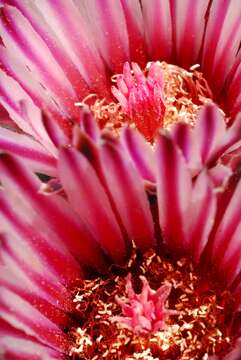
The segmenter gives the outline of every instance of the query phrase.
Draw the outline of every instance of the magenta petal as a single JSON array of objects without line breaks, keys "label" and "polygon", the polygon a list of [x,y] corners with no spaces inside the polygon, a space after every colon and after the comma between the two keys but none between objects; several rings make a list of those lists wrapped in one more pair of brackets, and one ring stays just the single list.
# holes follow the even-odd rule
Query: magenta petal
[{"label": "magenta petal", "polygon": [[145,140],[139,132],[137,132],[130,128],[125,128],[121,135],[121,140],[124,146],[127,150],[132,160],[143,179],[147,180],[151,182],[156,182],[155,175],[155,168],[154,153],[151,147]]},{"label": "magenta petal", "polygon": [[100,135],[100,131],[97,125],[97,123],[95,119],[92,114],[84,109],[83,109],[81,113],[80,120],[80,127],[93,141],[97,141],[98,140]]},{"label": "magenta petal", "polygon": [[56,175],[56,159],[51,155],[38,143],[34,140],[28,136],[2,128],[0,128],[0,150],[10,151],[11,153],[19,156],[24,159],[26,164],[35,172],[47,174],[52,176]]},{"label": "magenta petal", "polygon": [[8,322],[13,326],[20,330],[23,330],[27,335],[34,336],[38,340],[51,347],[57,350],[68,351],[68,344],[66,336],[60,329],[58,326],[57,326],[43,315],[36,309],[25,300],[11,291],[1,286],[0,306],[1,314],[2,319]]},{"label": "magenta petal", "polygon": [[183,1],[170,1],[170,6],[172,18],[172,24],[175,48],[175,52],[176,60],[180,66],[185,68],[189,67],[194,64],[197,63],[199,54],[202,44],[203,37],[205,29],[206,17],[206,12],[208,8],[209,4],[209,0],[199,0],[195,1],[189,0],[185,0]]},{"label": "magenta petal", "polygon": [[[113,73],[117,73],[121,71],[124,62],[129,60],[129,42],[126,21],[122,5],[120,0],[113,1],[111,0],[96,0],[90,1],[84,1],[85,8],[83,14],[88,20],[88,27],[92,34],[101,55]],[[95,21],[91,21],[94,17]]]},{"label": "magenta petal", "polygon": [[146,55],[144,37],[145,39],[144,32],[144,25],[140,2],[136,0],[132,1],[125,0],[121,0],[124,11],[127,27],[129,39],[130,56],[132,60],[137,62],[141,65],[145,65],[146,61]]},{"label": "magenta petal", "polygon": [[38,342],[35,338],[28,335],[12,326],[3,320],[0,320],[0,339],[1,355],[3,355],[5,360],[19,360],[21,357],[21,360],[38,360],[42,359],[47,360],[64,360],[65,357],[64,354],[52,348]]},{"label": "magenta petal", "polygon": [[[65,0],[53,1],[49,2],[49,1],[44,0],[40,3],[36,2],[35,4],[42,16],[46,19],[46,14],[48,14],[47,22],[54,31],[55,35],[61,43],[61,46],[65,48],[67,52],[67,55],[78,70],[90,88],[103,96],[103,97],[107,95],[108,91],[106,87],[106,79],[104,66],[100,55],[94,43],[93,37],[89,28],[93,22],[88,24],[85,10],[81,13],[79,10],[85,5],[81,1],[79,5],[70,0],[67,3]],[[90,22],[93,18],[93,13],[90,20]]]},{"label": "magenta petal", "polygon": [[[42,231],[41,236],[47,237],[48,241],[55,239],[56,243],[65,253],[67,248],[83,263],[96,267],[105,268],[105,264],[102,257],[99,247],[94,240],[86,225],[85,226],[71,209],[66,201],[61,196],[53,195],[47,197],[37,191],[41,188],[41,183],[35,176],[31,174],[23,164],[15,158],[7,155],[1,157],[0,165],[1,169],[0,178],[4,187],[9,193],[8,199],[11,203],[18,215],[27,226],[27,229],[22,231]],[[21,177],[18,176],[21,172]]]},{"label": "magenta petal", "polygon": [[217,164],[217,165],[209,170],[208,169],[208,174],[212,181],[215,187],[216,192],[217,190],[222,192],[225,188],[229,179],[232,174],[232,170],[228,167],[221,164]]},{"label": "magenta petal", "polygon": [[172,25],[171,18],[170,5],[168,1],[156,0],[155,1],[143,0],[142,3],[143,11],[143,15],[145,26],[147,41],[148,51],[151,59],[156,60],[162,59],[167,61],[170,60],[172,52]]},{"label": "magenta petal", "polygon": [[227,75],[232,67],[239,49],[240,42],[241,20],[241,3],[235,0],[225,1],[214,0],[211,5],[207,25],[204,42],[202,65],[204,71],[211,83],[213,83],[213,88],[217,94],[219,93],[225,81]]},{"label": "magenta petal", "polygon": [[241,217],[241,182],[239,182],[229,202],[225,211],[222,219],[218,227],[215,235],[213,248],[212,252],[212,256],[215,262],[219,267],[221,274],[223,271],[223,265],[226,261],[225,269],[225,279],[227,275],[227,281],[233,280],[233,276],[237,275],[237,272],[240,271],[240,257],[241,245],[240,241]]},{"label": "magenta petal", "polygon": [[201,156],[202,161],[205,165],[211,158],[216,149],[220,144],[225,134],[225,126],[224,117],[219,109],[214,105],[206,105],[201,108],[199,113],[197,123],[194,129],[194,141],[196,145]]},{"label": "magenta petal", "polygon": [[[62,311],[70,311],[73,307],[71,295],[62,284],[62,278],[54,273],[53,268],[53,264],[49,265],[49,260],[45,258],[38,253],[19,237],[10,234],[8,238],[2,240],[1,258],[4,266],[0,273],[1,283],[14,289],[14,292],[19,292],[23,294],[28,298],[30,296],[35,295],[42,298],[54,307]],[[49,251],[49,254],[54,255],[54,254]],[[39,304],[36,301],[34,305]]]},{"label": "magenta petal", "polygon": [[[59,104],[63,104],[74,112],[77,108],[74,108],[74,102],[78,100],[71,83],[68,80],[63,71],[54,58],[49,49],[39,35],[34,30],[30,24],[26,19],[16,8],[6,5],[2,9],[2,21],[0,22],[2,39],[4,44],[8,50],[18,58],[19,62],[27,66],[30,71],[29,77],[35,78],[37,75],[37,79],[48,92],[50,97],[56,98]],[[21,73],[18,73],[18,75],[21,81]]]},{"label": "magenta petal", "polygon": [[187,246],[190,251],[196,262],[198,262],[203,251],[207,243],[210,232],[213,226],[216,209],[216,196],[214,192],[214,188],[206,172],[202,172],[197,178],[193,187],[192,194],[192,198],[190,206],[189,214],[185,214],[189,222],[188,235],[188,242]]},{"label": "magenta petal", "polygon": [[108,188],[117,210],[124,226],[127,231],[129,238],[135,241],[136,245],[142,249],[146,249],[155,243],[154,236],[154,227],[148,200],[144,190],[144,185],[142,179],[133,166],[132,162],[127,158],[125,153],[122,148],[109,139],[105,139],[101,151],[101,162],[103,171]]},{"label": "magenta petal", "polygon": [[125,247],[123,238],[106,193],[99,180],[94,170],[86,158],[75,149],[63,149],[61,152],[59,166],[60,174],[60,178],[67,193],[69,200],[73,207],[80,217],[90,228],[95,237],[102,246],[113,259],[117,262],[121,262],[125,254]]},{"label": "magenta petal", "polygon": [[160,134],[157,139],[156,159],[157,165],[157,190],[159,214],[159,221],[163,235],[164,242],[168,245],[169,248],[179,251],[185,245],[186,229],[186,218],[191,198],[192,185],[191,184],[191,177],[187,167],[187,165],[181,152],[167,135]]}]

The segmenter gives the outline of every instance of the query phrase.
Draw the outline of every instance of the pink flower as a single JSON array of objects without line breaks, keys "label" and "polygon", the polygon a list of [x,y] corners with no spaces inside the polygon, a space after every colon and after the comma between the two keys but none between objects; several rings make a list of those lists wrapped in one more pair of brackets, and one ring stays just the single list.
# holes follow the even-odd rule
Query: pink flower
[{"label": "pink flower", "polygon": [[[241,127],[241,67],[240,59],[241,5],[239,1],[199,0],[195,1],[75,0],[5,0],[1,3],[0,30],[2,42],[0,46],[0,95],[2,124],[0,131],[0,209],[1,239],[0,260],[0,336],[1,351],[5,359],[65,359],[86,356],[85,348],[99,342],[82,328],[75,303],[78,299],[78,289],[88,276],[98,273],[103,277],[113,272],[111,267],[123,268],[129,258],[131,244],[135,243],[138,255],[152,249],[173,261],[183,256],[195,264],[196,270],[204,280],[206,273],[223,293],[229,293],[232,298],[232,311],[223,306],[224,318],[231,317],[225,342],[231,345],[222,352],[218,347],[204,354],[203,358],[232,360],[240,357],[241,322],[241,259],[240,255],[241,203],[240,155]],[[211,88],[214,102],[201,107],[192,126],[182,121],[167,130],[157,130],[163,123],[166,106],[162,74],[154,61],[164,61],[188,69],[192,64],[200,63],[201,69]],[[142,292],[129,291],[127,303],[117,297],[116,306],[120,305],[123,311],[116,314],[120,324],[127,323],[134,337],[144,332],[147,337],[168,327],[171,316],[177,313],[166,305],[172,295],[171,288],[164,284],[152,288],[151,279],[143,278]],[[75,105],[93,93],[108,105],[114,101],[115,109],[129,118],[139,131],[129,126],[122,126],[117,137],[112,132],[98,127],[96,121],[89,112]],[[51,181],[43,183],[35,172],[50,175]],[[112,91],[110,78],[113,74],[117,82]],[[75,341],[72,331],[74,327],[81,338]],[[94,296],[94,289],[79,296]],[[148,61],[152,61],[148,74],[144,70]],[[111,317],[106,302],[104,315]],[[200,285],[201,293],[207,284],[203,281]],[[105,353],[97,351],[99,358],[103,358]],[[153,141],[153,146],[145,139]],[[7,111],[12,121],[6,116]]]}]

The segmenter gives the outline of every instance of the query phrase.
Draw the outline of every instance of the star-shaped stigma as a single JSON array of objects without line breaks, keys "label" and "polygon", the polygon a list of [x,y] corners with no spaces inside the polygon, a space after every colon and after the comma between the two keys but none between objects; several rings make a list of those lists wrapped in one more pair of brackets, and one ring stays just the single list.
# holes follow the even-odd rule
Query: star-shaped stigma
[{"label": "star-shaped stigma", "polygon": [[166,329],[166,321],[170,315],[178,315],[181,313],[167,308],[166,302],[171,292],[171,284],[164,284],[156,290],[151,289],[145,276],[140,276],[142,283],[142,290],[140,294],[135,293],[132,284],[130,273],[126,278],[126,288],[127,298],[120,298],[116,295],[116,302],[121,306],[122,310],[123,316],[114,316],[111,321],[117,322],[136,333],[147,333],[149,332],[154,333],[158,331]]}]

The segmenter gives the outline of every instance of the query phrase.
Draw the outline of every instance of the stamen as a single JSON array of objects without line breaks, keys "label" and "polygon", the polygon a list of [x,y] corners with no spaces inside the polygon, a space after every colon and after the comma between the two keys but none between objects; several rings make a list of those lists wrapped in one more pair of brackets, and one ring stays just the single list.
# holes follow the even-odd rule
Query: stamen
[{"label": "stamen", "polygon": [[[74,343],[70,350],[70,357],[77,359],[105,359],[109,360],[126,359],[156,359],[164,358],[179,360],[204,359],[211,355],[223,353],[233,345],[230,337],[232,301],[231,296],[228,292],[223,292],[220,288],[196,272],[192,263],[186,258],[180,259],[176,262],[160,257],[152,250],[143,256],[134,253],[126,268],[113,269],[108,278],[98,278],[94,280],[85,280],[82,286],[76,290],[74,301],[81,320],[78,329],[72,329],[72,336]],[[133,319],[135,310],[144,317],[136,323]],[[163,322],[158,324],[158,313],[159,309]]]},{"label": "stamen", "polygon": [[198,69],[200,65],[198,64],[193,65],[188,71],[175,65],[157,61],[158,62],[149,62],[143,71],[136,63],[132,63],[132,67],[127,63],[124,65],[123,74],[116,74],[112,76],[112,92],[117,102],[112,102],[108,103],[105,99],[99,99],[96,94],[90,94],[80,103],[76,103],[76,106],[81,106],[88,105],[95,117],[101,127],[106,127],[110,129],[118,135],[121,128],[126,125],[136,127],[145,137],[149,142],[153,142],[157,130],[161,127],[169,129],[176,123],[181,121],[188,123],[193,126],[196,120],[197,114],[201,106],[205,104],[213,101],[213,95],[206,80],[203,75]]}]

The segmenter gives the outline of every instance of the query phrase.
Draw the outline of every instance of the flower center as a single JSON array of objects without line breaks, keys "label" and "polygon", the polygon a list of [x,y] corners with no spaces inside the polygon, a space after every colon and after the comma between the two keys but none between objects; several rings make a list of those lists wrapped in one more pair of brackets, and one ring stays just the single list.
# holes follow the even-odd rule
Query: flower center
[{"label": "flower center", "polygon": [[232,305],[231,295],[227,291],[223,292],[219,287],[207,280],[207,273],[204,279],[194,268],[192,263],[184,258],[177,261],[171,261],[168,256],[160,258],[154,251],[150,251],[143,256],[134,252],[126,268],[113,268],[108,278],[97,278],[93,280],[85,280],[80,288],[76,289],[74,301],[81,320],[78,328],[72,329],[71,335],[74,343],[70,351],[70,357],[76,359],[150,359],[173,359],[178,360],[207,359],[209,355],[220,354],[228,350],[232,342],[230,337]]},{"label": "flower center", "polygon": [[202,73],[197,70],[199,65],[192,66],[189,71],[177,66],[158,61],[156,62],[149,62],[143,71],[135,62],[130,67],[129,63],[125,63],[123,69],[123,73],[112,76],[112,94],[116,100],[109,103],[104,99],[96,98],[96,94],[91,94],[84,99],[79,105],[88,104],[100,126],[110,128],[118,133],[123,126],[128,125],[135,127],[141,132],[148,141],[152,142],[159,127],[169,128],[174,124],[181,121],[194,125],[197,113],[202,105],[213,100],[213,95]]}]

